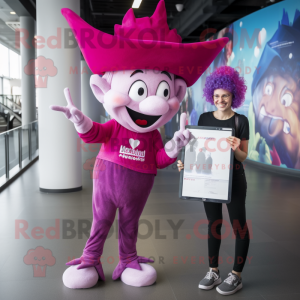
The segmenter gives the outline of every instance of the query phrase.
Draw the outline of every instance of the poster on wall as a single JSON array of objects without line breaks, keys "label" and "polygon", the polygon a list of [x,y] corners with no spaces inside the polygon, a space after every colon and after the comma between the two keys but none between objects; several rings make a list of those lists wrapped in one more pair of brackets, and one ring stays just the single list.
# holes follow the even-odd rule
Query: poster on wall
[{"label": "poster on wall", "polygon": [[216,107],[204,101],[203,90],[206,78],[217,68],[224,65],[232,66],[246,79],[247,87],[246,100],[242,106],[234,110],[248,117],[250,128],[250,136],[248,152],[248,159],[270,165],[291,169],[300,170],[300,1],[287,0],[260,10],[237,21],[213,35],[210,39],[216,39],[225,36],[229,38],[228,44],[194,85],[188,89],[178,114],[165,126],[166,136],[172,136],[179,127],[179,116],[182,111],[187,113],[187,125],[196,125],[201,114],[208,111],[214,111]]}]

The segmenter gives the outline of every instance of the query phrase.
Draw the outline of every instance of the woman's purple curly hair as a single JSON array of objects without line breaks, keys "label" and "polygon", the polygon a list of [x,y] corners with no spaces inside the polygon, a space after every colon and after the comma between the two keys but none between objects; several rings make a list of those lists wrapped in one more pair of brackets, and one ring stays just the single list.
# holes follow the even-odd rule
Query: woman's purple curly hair
[{"label": "woman's purple curly hair", "polygon": [[233,97],[232,98],[232,108],[237,108],[241,106],[245,100],[245,96],[247,88],[244,78],[239,76],[239,74],[234,68],[227,66],[222,66],[217,68],[213,73],[206,78],[205,86],[203,92],[204,92],[203,97],[205,97],[206,101],[214,105],[213,94],[214,94],[214,90],[218,89],[222,89],[227,90],[232,93]]}]

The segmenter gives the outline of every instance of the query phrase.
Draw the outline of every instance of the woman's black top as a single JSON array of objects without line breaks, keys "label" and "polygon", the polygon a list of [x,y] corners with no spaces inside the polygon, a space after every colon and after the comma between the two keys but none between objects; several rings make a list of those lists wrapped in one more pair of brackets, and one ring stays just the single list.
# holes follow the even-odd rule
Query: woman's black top
[{"label": "woman's black top", "polygon": [[[215,118],[212,111],[205,113],[201,114],[198,122],[198,126],[207,126],[220,127],[235,128],[235,115],[234,115],[230,118],[226,120],[220,120]],[[238,136],[235,137],[239,138],[242,142],[242,140],[249,140],[249,123],[247,117],[243,115],[239,114],[237,114],[239,122],[238,123],[239,128],[239,132]],[[234,175],[243,173],[244,171],[243,164],[234,157],[234,164],[233,173]]]}]

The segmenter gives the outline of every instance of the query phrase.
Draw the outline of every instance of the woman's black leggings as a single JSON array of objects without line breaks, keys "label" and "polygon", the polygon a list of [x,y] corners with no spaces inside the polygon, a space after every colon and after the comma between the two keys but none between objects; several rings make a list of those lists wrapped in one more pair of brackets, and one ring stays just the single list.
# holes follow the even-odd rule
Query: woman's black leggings
[{"label": "woman's black leggings", "polygon": [[[232,189],[232,193],[231,202],[227,206],[232,227],[236,238],[235,247],[235,256],[233,270],[237,272],[242,272],[245,262],[246,262],[249,245],[249,232],[246,221],[246,215],[245,204],[247,188],[245,173],[237,175],[233,174]],[[209,223],[208,226],[208,243],[209,265],[212,269],[218,267],[219,251],[222,237],[221,236],[221,228],[223,220],[222,211],[222,203],[203,202]],[[231,238],[230,234],[227,238]]]}]

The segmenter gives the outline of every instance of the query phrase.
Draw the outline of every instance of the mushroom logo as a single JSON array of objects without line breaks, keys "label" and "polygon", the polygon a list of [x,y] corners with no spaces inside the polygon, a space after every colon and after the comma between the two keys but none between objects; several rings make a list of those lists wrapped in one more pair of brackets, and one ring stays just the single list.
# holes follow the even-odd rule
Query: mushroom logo
[{"label": "mushroom logo", "polygon": [[57,75],[57,68],[55,67],[53,62],[51,59],[47,59],[43,56],[40,56],[36,58],[38,59],[33,59],[29,60],[28,64],[24,67],[24,70],[25,74],[30,75],[35,75],[35,87],[38,88],[47,88],[48,75],[52,77]]},{"label": "mushroom logo", "polygon": [[33,267],[33,276],[36,277],[45,277],[46,275],[46,269],[48,264],[48,266],[52,266],[55,264],[56,260],[54,256],[52,255],[52,251],[41,246],[39,246],[34,249],[32,249],[28,250],[27,254],[25,255],[23,260],[25,264],[34,266]]}]

